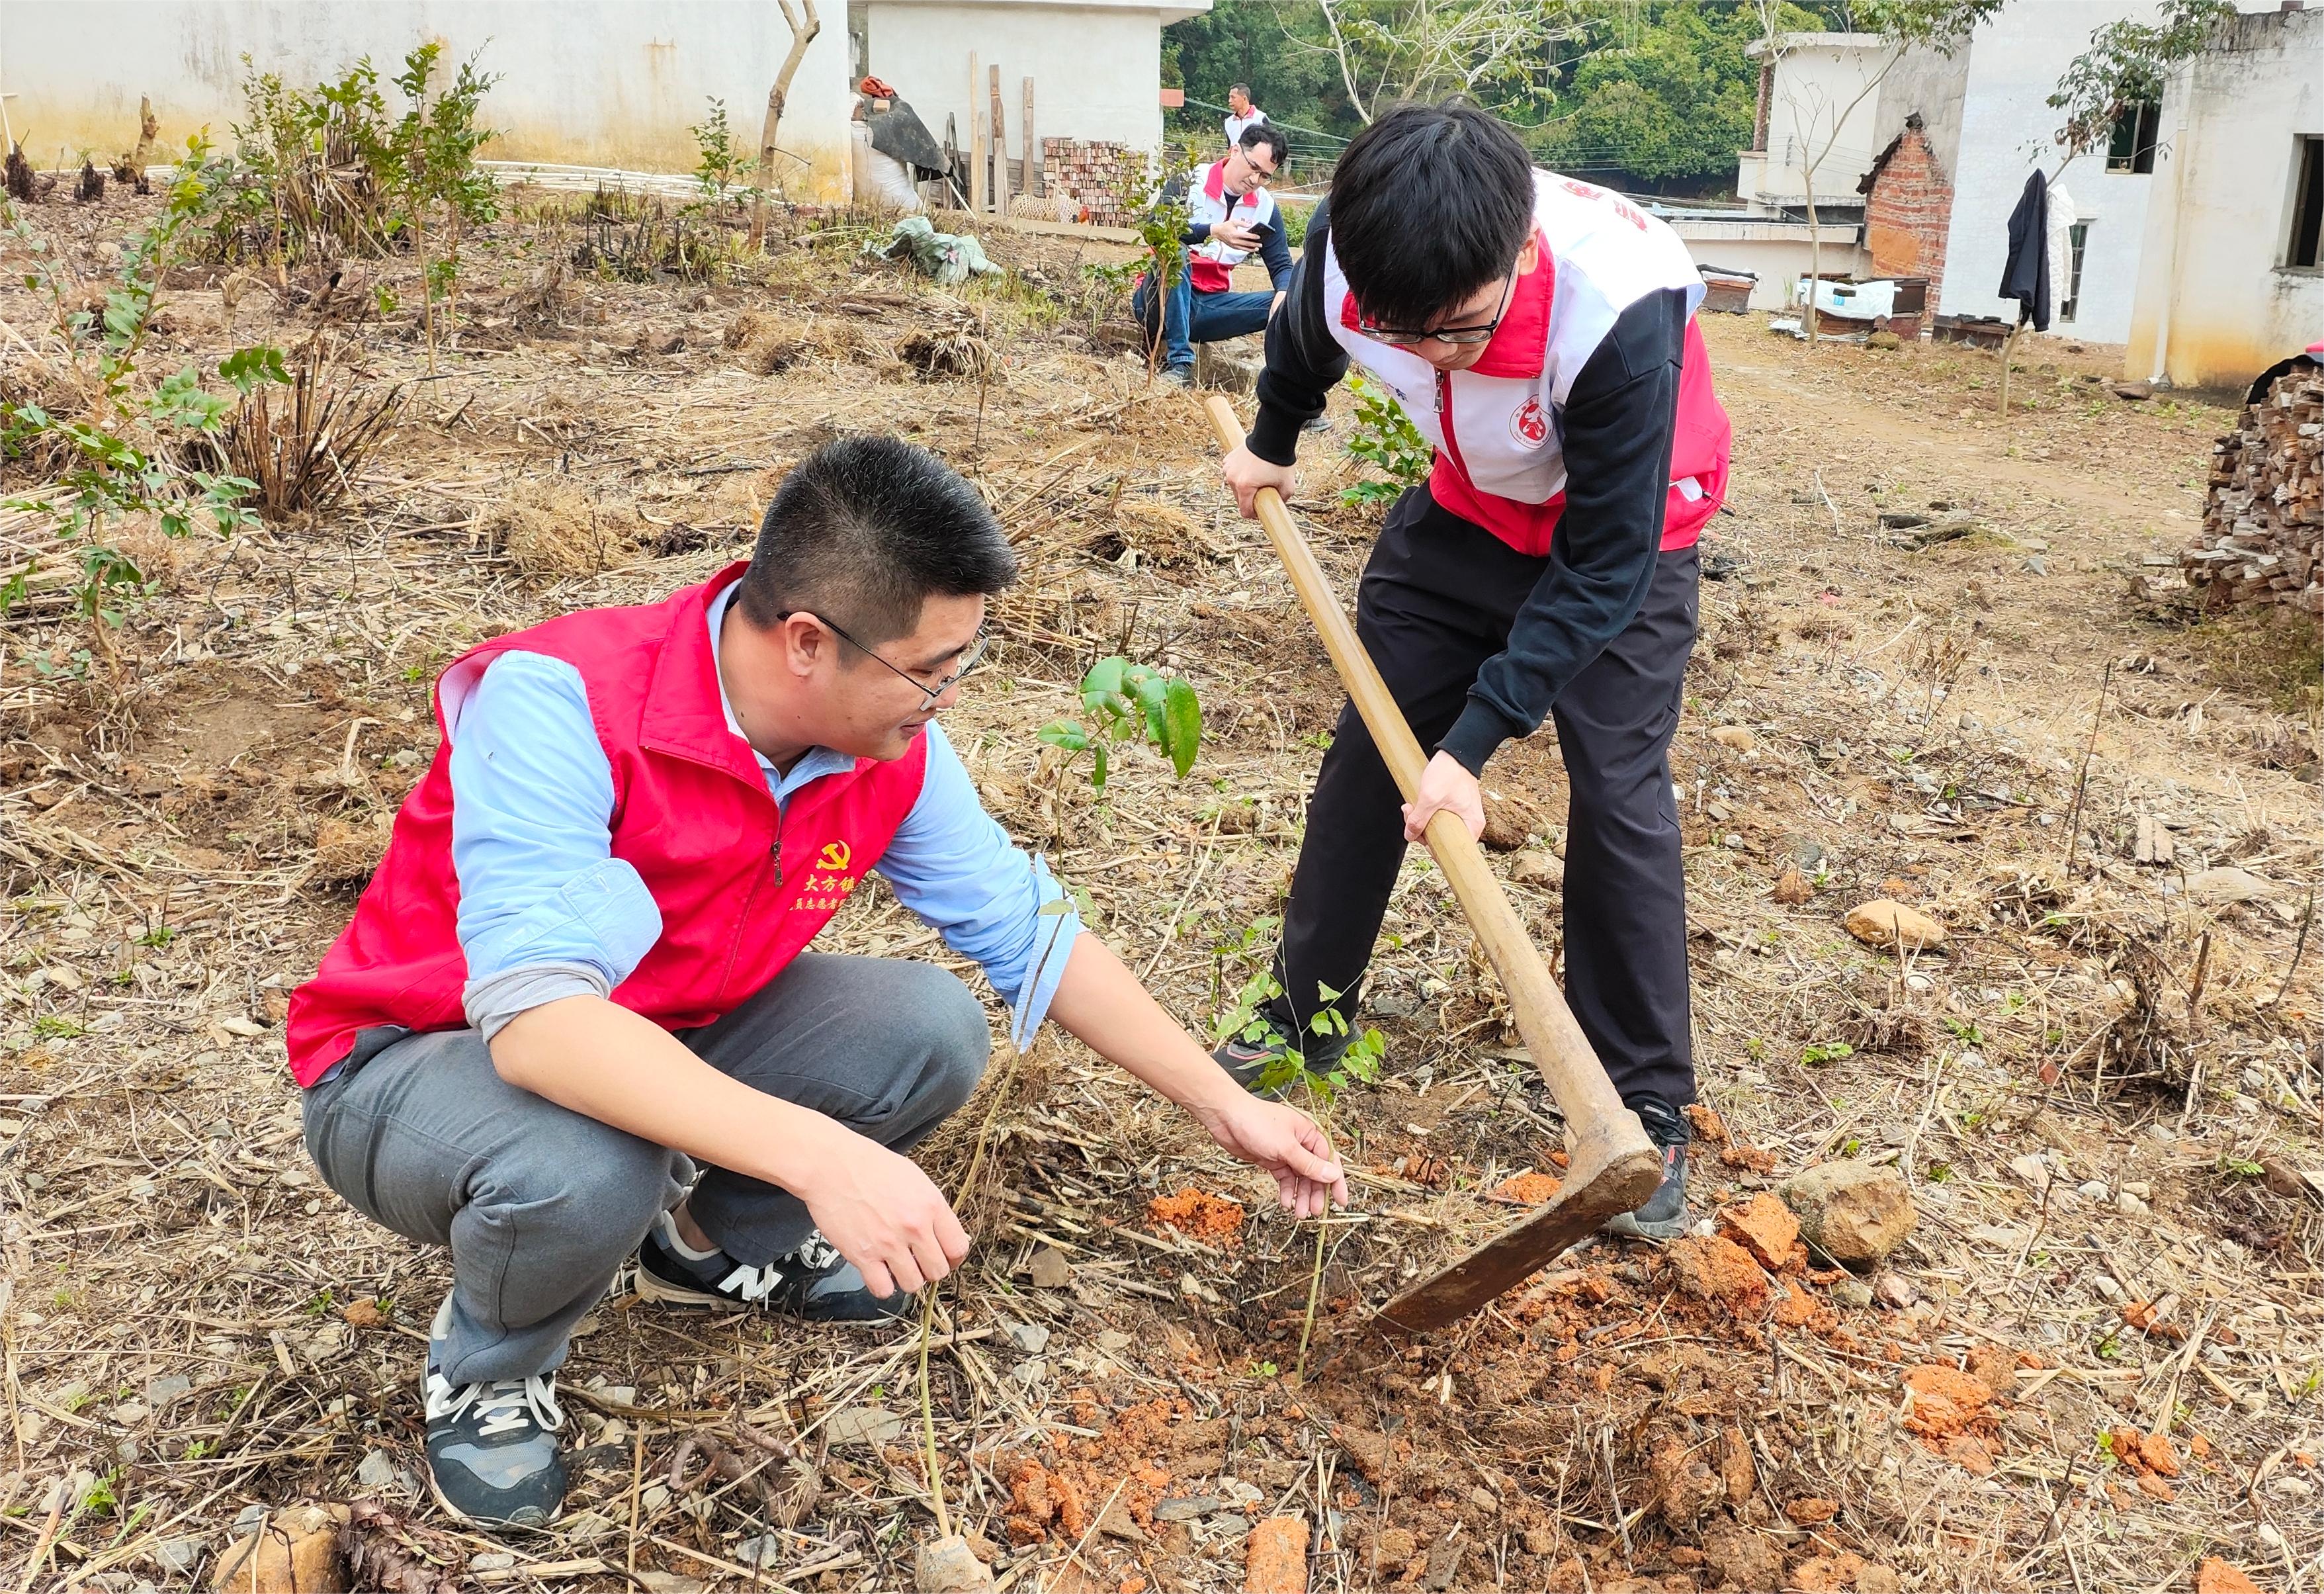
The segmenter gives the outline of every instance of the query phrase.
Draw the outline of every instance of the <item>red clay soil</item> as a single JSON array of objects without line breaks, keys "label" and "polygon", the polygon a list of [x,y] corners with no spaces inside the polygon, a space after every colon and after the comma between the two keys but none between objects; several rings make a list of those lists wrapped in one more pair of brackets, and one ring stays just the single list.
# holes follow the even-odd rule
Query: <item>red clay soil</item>
[{"label": "red clay soil", "polygon": [[1542,1205],[1555,1198],[1562,1188],[1562,1182],[1552,1175],[1536,1171],[1517,1175],[1494,1187],[1489,1193],[1491,1199],[1526,1206]]},{"label": "red clay soil", "polygon": [[1240,1202],[1188,1187],[1171,1196],[1157,1197],[1148,1201],[1146,1213],[1150,1226],[1157,1229],[1169,1228],[1213,1246],[1231,1246],[1240,1241],[1246,1213]]}]

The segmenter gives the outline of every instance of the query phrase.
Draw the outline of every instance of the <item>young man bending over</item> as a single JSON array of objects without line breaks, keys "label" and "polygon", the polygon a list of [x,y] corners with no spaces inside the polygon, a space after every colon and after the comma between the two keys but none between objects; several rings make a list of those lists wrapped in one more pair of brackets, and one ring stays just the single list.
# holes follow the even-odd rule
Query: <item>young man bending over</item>
[{"label": "young man bending over", "polygon": [[1284,1205],[1305,1216],[1346,1195],[1327,1139],[1303,1114],[1250,1098],[1163,1010],[991,819],[935,719],[986,648],[985,601],[1016,576],[1009,543],[976,491],[923,449],[858,437],[827,445],[795,468],[770,505],[753,558],[655,605],[583,611],[479,645],[446,670],[435,694],[444,745],[398,816],[391,846],[347,928],[291,1004],[286,1033],[312,1156],[329,1184],[366,1216],[414,1240],[449,1246],[454,1285],[434,1321],[424,1380],[428,1460],[438,1500],[465,1521],[537,1525],[556,1518],[566,1487],[553,1381],[573,1328],[633,1254],[642,1298],[830,1321],[890,1317],[966,1256],[968,1236],[909,1151],[972,1093],[989,1050],[984,1010],[959,979],[930,964],[808,951],[815,935],[873,869],[1014,1006],[1020,1045],[1047,1015],[1192,1114],[1224,1149],[1275,1176]]},{"label": "young man bending over", "polygon": [[1441,810],[1482,832],[1480,774],[1499,747],[1554,717],[1571,791],[1563,898],[1567,997],[1611,1079],[1665,1155],[1662,1187],[1617,1230],[1665,1237],[1683,1229],[1688,1104],[1694,1099],[1681,841],[1667,760],[1697,617],[1697,535],[1725,492],[1729,436],[1692,314],[1704,291],[1683,245],[1666,227],[1607,190],[1535,169],[1516,136],[1481,110],[1453,105],[1398,107],[1358,135],[1342,154],[1286,303],[1269,324],[1256,423],[1223,471],[1246,516],[1260,487],[1291,492],[1297,436],[1352,360],[1387,388],[1436,451],[1430,481],[1405,494],[1389,513],[1358,590],[1357,630],[1423,746],[1434,750],[1414,803],[1406,804],[1351,705],[1321,765],[1285,917],[1270,1037],[1218,1053],[1249,1081],[1300,1036],[1312,1056],[1325,987],[1349,1018],[1408,841]]}]

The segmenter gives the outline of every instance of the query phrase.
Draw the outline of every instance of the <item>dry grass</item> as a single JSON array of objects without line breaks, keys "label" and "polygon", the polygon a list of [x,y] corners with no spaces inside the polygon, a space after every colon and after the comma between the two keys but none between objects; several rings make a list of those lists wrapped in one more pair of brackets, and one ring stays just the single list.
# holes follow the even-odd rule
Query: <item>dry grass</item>
[{"label": "dry grass", "polygon": [[[2209,439],[2200,413],[2092,413],[2063,374],[2003,433],[1959,356],[1797,350],[1729,321],[1708,328],[1740,436],[1733,507],[1714,535],[1743,570],[1711,585],[1676,746],[1702,1077],[1726,1142],[1698,1155],[1704,1211],[1838,1156],[1894,1163],[1914,1190],[1920,1227],[1875,1280],[1782,1270],[1733,1298],[1697,1296],[1661,1252],[1596,1245],[1452,1333],[1384,1350],[1363,1333],[1365,1311],[1509,1213],[1480,1193],[1554,1162],[1558,1115],[1521,1062],[1436,872],[1406,866],[1371,989],[1391,1043],[1388,1080],[1335,1107],[1360,1199],[1330,1226],[1307,1384],[1291,1385],[1317,1240],[1170,1108],[1056,1037],[1010,1061],[922,1155],[948,1186],[989,1146],[965,1208],[979,1246],[938,1308],[929,1390],[947,1499],[1025,1590],[1240,1588],[1240,1514],[1157,1517],[1157,1503],[1250,1490],[1319,1525],[1312,1587],[1360,1590],[1441,1564],[1453,1589],[1691,1588],[2177,1589],[2216,1553],[2277,1589],[2315,1584],[2324,1220],[2299,1171],[2319,1168],[2324,950],[2301,920],[2324,864],[2314,791],[2269,752],[2302,729],[2248,683],[2214,683],[2200,641],[2123,606],[2125,550],[2166,546]],[[728,1582],[754,1540],[787,1587],[898,1587],[930,1524],[925,1465],[911,1447],[845,1438],[863,1407],[918,1417],[911,1341],[641,1309],[620,1288],[590,1319],[564,1376],[579,1449],[573,1510],[555,1534],[500,1543],[443,1520],[405,1480],[419,1464],[418,1338],[447,1270],[316,1185],[276,1041],[282,1001],[342,924],[379,825],[433,754],[427,682],[476,638],[591,604],[650,600],[731,558],[787,463],[842,431],[902,430],[947,454],[993,501],[1024,560],[994,658],[949,725],[991,808],[1088,894],[1102,930],[1189,1024],[1204,1024],[1263,955],[1337,691],[1264,542],[1211,491],[1209,438],[1185,396],[991,288],[930,296],[902,273],[787,253],[746,297],[805,347],[826,322],[859,329],[864,350],[969,334],[1005,358],[1007,381],[885,386],[822,351],[761,377],[725,350],[747,292],[574,282],[552,328],[467,351],[328,513],[208,545],[115,636],[122,672],[72,672],[85,632],[45,616],[0,630],[0,1180],[9,1451],[0,1464],[0,1587],[165,1576],[164,1543],[210,1563],[244,1506],[358,1498],[365,1563],[499,1588],[632,1586],[631,1572]],[[1119,648],[1190,674],[1211,731],[1194,778],[1126,755],[1102,803],[1034,743],[1092,656]],[[960,961],[876,887],[825,932],[832,950]],[[1340,589],[1351,594],[1375,519],[1335,505],[1321,438],[1301,511]],[[1902,964],[1840,931],[1845,908],[1885,894],[1942,918],[1951,940]],[[1250,1217],[1231,1249],[1150,1225],[1148,1203],[1187,1188],[1240,1200]],[[1942,499],[1995,533],[1909,553],[1879,541],[1878,512]],[[1547,736],[1504,751],[1494,781],[1558,830],[1564,780]],[[1943,1434],[1904,1390],[1937,1366],[1998,1391]],[[1513,897],[1554,955],[1563,900],[1529,848],[1502,857]],[[2231,863],[2273,888],[2243,904],[2194,900],[2187,882]],[[1014,264],[1074,282],[1075,246],[1001,236]],[[2174,863],[2135,861],[2138,820],[2167,821]],[[410,374],[410,345],[365,334],[382,378]],[[769,1458],[746,1428],[794,1457],[738,1484],[723,1458]],[[2160,1432],[2181,1476],[2142,1465]]]}]

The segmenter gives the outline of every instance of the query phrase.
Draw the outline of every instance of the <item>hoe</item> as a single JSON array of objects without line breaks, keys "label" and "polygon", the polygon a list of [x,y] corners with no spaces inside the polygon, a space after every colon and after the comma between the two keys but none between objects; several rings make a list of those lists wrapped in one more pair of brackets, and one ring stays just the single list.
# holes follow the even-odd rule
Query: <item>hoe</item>
[{"label": "hoe", "polygon": [[[1635,1115],[1624,1106],[1478,847],[1459,818],[1440,812],[1430,822],[1425,839],[1502,984],[1522,1039],[1571,1131],[1570,1164],[1559,1196],[1394,1299],[1379,1313],[1385,1326],[1409,1332],[1430,1330],[1465,1317],[1532,1275],[1610,1217],[1640,1205],[1658,1184],[1661,1161]],[[1425,764],[1422,751],[1278,494],[1269,487],[1258,494],[1259,516],[1344,686],[1407,801],[1413,796]],[[1222,447],[1231,450],[1242,441],[1242,429],[1226,399],[1213,395],[1205,407]]]}]

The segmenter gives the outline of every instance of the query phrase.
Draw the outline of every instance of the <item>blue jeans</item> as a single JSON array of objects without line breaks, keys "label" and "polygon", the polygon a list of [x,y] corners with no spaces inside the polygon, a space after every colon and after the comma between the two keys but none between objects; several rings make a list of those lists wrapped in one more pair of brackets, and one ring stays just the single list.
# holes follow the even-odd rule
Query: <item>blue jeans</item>
[{"label": "blue jeans", "polygon": [[[1166,366],[1190,366],[1194,359],[1193,343],[1221,341],[1264,329],[1274,296],[1273,291],[1194,292],[1189,269],[1183,267],[1164,302],[1160,333]],[[1141,279],[1133,293],[1132,310],[1151,341],[1156,332],[1150,279]]]}]

